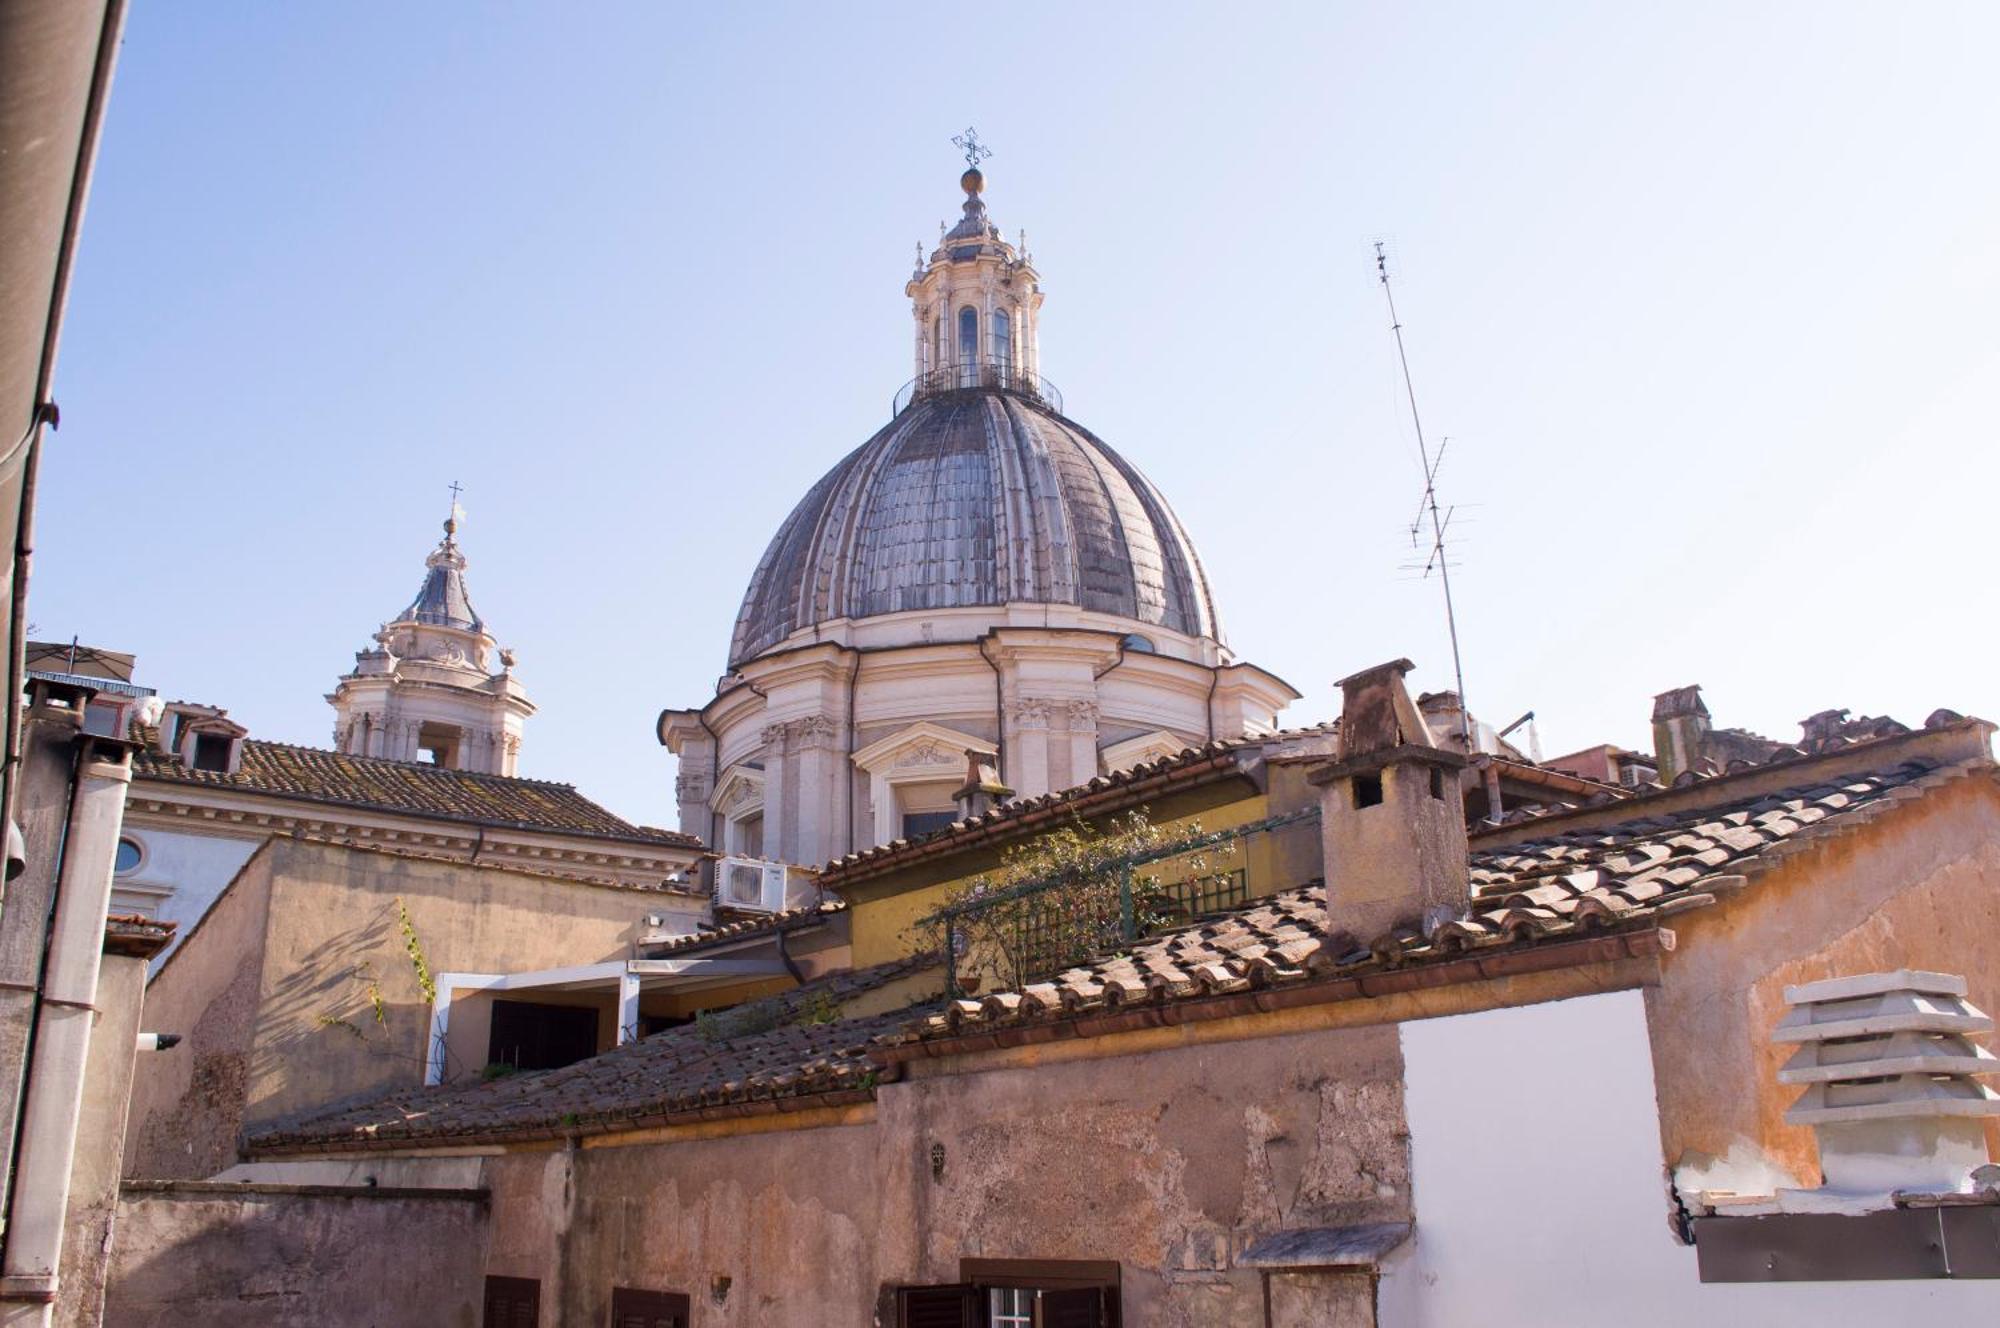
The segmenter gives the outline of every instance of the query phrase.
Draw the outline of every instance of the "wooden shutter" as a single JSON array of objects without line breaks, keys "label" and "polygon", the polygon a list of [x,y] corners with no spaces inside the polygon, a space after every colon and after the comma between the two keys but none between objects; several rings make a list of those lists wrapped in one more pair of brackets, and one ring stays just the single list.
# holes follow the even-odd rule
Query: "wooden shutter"
[{"label": "wooden shutter", "polygon": [[611,1328],[689,1328],[690,1298],[684,1294],[614,1287],[611,1305]]},{"label": "wooden shutter", "polygon": [[487,1276],[484,1283],[484,1301],[483,1328],[539,1328],[539,1280],[526,1278]]},{"label": "wooden shutter", "polygon": [[978,1328],[982,1321],[977,1290],[968,1285],[935,1286],[898,1288],[896,1292],[897,1328]]},{"label": "wooden shutter", "polygon": [[1102,1288],[1090,1287],[1058,1290],[1046,1289],[1039,1292],[1036,1299],[1035,1314],[1036,1328],[1105,1328],[1104,1295]]}]

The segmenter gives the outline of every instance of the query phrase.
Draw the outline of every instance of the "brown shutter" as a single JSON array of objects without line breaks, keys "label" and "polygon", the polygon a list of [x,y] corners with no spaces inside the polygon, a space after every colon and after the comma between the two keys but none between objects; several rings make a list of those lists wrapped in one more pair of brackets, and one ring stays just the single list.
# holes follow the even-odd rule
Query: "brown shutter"
[{"label": "brown shutter", "polygon": [[969,1285],[934,1286],[897,1288],[896,1295],[898,1328],[979,1328],[982,1322],[977,1291]]},{"label": "brown shutter", "polygon": [[690,1299],[684,1294],[614,1287],[611,1305],[611,1328],[689,1328]]},{"label": "brown shutter", "polygon": [[1104,1293],[1100,1287],[1055,1290],[1046,1289],[1038,1292],[1035,1305],[1035,1328],[1105,1328]]},{"label": "brown shutter", "polygon": [[526,1278],[487,1276],[484,1283],[484,1303],[483,1328],[539,1328],[539,1280]]}]

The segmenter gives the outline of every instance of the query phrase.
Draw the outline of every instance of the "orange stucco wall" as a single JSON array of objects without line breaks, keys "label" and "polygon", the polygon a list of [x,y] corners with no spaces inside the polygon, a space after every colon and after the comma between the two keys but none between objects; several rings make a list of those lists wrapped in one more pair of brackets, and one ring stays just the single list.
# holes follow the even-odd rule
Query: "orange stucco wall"
[{"label": "orange stucco wall", "polygon": [[[1964,975],[1972,1003],[1989,1012],[2000,1007],[2000,788],[1989,770],[1957,781],[1785,860],[1716,907],[1677,915],[1679,945],[1663,964],[1663,983],[1648,994],[1665,1158],[1689,1182],[1755,1194],[1773,1184],[1817,1184],[1819,1176],[1813,1132],[1781,1120],[1799,1090],[1778,1083],[1775,1075],[1790,1053],[1769,1040],[1782,1014],[1785,985],[1905,967]],[[1989,1125],[1989,1147],[2000,1157],[2000,1138]]]}]

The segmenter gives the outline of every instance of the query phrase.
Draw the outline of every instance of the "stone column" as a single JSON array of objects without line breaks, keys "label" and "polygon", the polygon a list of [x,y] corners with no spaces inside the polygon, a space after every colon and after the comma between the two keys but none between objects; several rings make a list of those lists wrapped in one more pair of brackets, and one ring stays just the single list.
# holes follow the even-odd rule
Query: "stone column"
[{"label": "stone column", "polygon": [[1068,734],[1068,776],[1063,788],[1085,783],[1098,774],[1098,738],[1099,708],[1095,700],[1070,700],[1066,706]]},{"label": "stone column", "polygon": [[1040,698],[1017,698],[1008,709],[1011,730],[1006,746],[1006,770],[1001,772],[1002,779],[1022,797],[1035,797],[1051,791],[1050,772],[1050,702]]},{"label": "stone column", "polygon": [[840,783],[847,776],[840,747],[841,727],[827,715],[810,715],[787,724],[796,772],[796,857],[786,859],[805,865],[820,864],[835,856],[839,839],[838,824],[841,806]]},{"label": "stone column", "polygon": [[789,741],[788,725],[781,723],[767,724],[762,731],[764,774],[764,857],[788,862],[795,861],[796,829],[791,823],[785,794]]}]

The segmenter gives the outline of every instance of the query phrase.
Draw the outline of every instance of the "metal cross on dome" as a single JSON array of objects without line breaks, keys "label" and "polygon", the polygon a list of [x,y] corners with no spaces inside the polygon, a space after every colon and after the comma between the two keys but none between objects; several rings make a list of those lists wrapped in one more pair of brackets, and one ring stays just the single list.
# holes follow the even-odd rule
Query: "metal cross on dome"
[{"label": "metal cross on dome", "polygon": [[963,152],[970,168],[976,169],[981,161],[993,155],[991,148],[979,142],[975,129],[969,126],[963,135],[956,136],[951,140],[954,146]]}]

